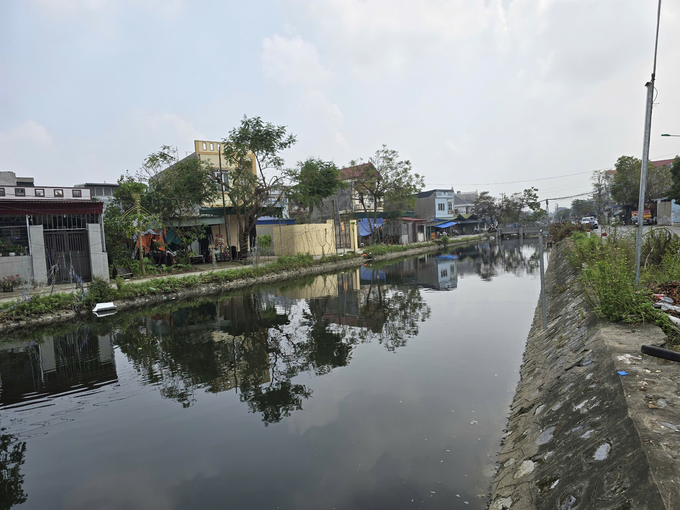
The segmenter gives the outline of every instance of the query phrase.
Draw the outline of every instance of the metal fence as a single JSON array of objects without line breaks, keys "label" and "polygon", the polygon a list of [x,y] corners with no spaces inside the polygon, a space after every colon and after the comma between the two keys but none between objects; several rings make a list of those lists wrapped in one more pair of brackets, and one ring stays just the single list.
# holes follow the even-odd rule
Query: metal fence
[{"label": "metal fence", "polygon": [[0,255],[5,256],[18,256],[28,254],[28,246],[29,246],[27,229],[26,225],[9,225],[5,226],[0,226]]}]

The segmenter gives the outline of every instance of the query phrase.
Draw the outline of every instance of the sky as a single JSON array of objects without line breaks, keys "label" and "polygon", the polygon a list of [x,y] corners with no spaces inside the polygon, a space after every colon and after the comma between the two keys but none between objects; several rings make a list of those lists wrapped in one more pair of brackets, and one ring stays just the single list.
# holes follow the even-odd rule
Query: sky
[{"label": "sky", "polygon": [[[287,167],[313,156],[344,166],[351,160],[368,159],[384,144],[412,162],[413,170],[425,176],[426,187],[511,193],[535,185],[541,199],[568,196],[589,191],[591,171],[612,168],[620,155],[642,156],[645,86],[652,71],[657,2],[650,0],[371,0],[190,1],[186,0],[2,0],[0,6],[0,170],[35,177],[37,185],[71,185],[84,182],[115,182],[125,171],[136,172],[146,156],[164,145],[176,146],[181,156],[192,151],[194,139],[223,140],[245,115],[288,127],[299,142],[283,153]],[[650,157],[663,160],[680,152],[680,138],[660,138],[660,133],[680,133],[680,2],[665,1],[662,7]]]}]

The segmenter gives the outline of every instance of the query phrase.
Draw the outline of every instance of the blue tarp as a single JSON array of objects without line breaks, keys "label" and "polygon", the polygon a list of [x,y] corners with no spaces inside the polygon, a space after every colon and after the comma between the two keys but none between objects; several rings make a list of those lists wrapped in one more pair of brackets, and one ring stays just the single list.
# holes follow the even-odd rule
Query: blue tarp
[{"label": "blue tarp", "polygon": [[[358,221],[359,236],[363,236],[362,237],[371,235],[371,230],[370,226],[373,220],[368,218],[363,218]],[[377,218],[375,224],[374,228],[382,228],[383,224],[383,218]]]},{"label": "blue tarp", "polygon": [[360,266],[360,280],[365,281],[374,281],[378,280],[385,281],[386,279],[386,274],[384,270],[375,270],[369,267]]},{"label": "blue tarp", "polygon": [[443,223],[436,225],[435,224],[435,228],[447,228],[455,225],[456,223],[457,222],[450,221],[448,222]]}]

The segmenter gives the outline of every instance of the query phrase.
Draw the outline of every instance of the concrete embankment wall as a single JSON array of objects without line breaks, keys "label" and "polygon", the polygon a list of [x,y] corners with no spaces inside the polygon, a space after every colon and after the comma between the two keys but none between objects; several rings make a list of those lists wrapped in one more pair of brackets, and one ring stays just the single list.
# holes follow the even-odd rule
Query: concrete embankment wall
[{"label": "concrete embankment wall", "polygon": [[[327,273],[360,266],[367,262],[361,257],[351,259],[312,266],[305,268],[268,274],[254,278],[247,278],[218,283],[202,284],[178,290],[172,293],[156,294],[129,299],[115,302],[117,309],[121,311],[160,304],[168,300],[187,299],[236,290],[259,285],[274,284],[278,282]],[[61,310],[37,316],[32,316],[16,321],[0,323],[0,333],[27,327],[47,325],[77,319],[78,315],[72,310]],[[414,256],[438,251],[444,248],[438,245],[426,245],[403,251],[390,253],[375,257],[371,262],[376,262]],[[448,247],[462,246],[478,241],[481,236],[450,242]]]},{"label": "concrete embankment wall", "polygon": [[577,282],[577,271],[568,263],[565,244],[561,243],[553,249],[546,275],[548,330],[542,331],[541,306],[539,301],[529,335],[518,384],[499,458],[499,466],[492,488],[490,510],[506,509],[666,509],[637,429],[629,411],[630,391],[624,389],[611,340],[632,338],[658,344],[664,341],[663,332],[654,326],[632,332],[631,327],[607,324],[597,320],[584,298]]}]

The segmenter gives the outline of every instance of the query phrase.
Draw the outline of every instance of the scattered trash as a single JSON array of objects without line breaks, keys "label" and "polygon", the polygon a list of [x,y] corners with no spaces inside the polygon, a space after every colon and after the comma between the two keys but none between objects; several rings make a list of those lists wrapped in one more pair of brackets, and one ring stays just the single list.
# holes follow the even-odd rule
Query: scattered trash
[{"label": "scattered trash", "polygon": [[617,373],[621,376],[625,376],[630,375],[627,372],[623,371],[618,371]]},{"label": "scattered trash", "polygon": [[103,317],[112,315],[117,312],[117,306],[112,302],[106,302],[104,303],[97,303],[92,311],[95,316],[99,318],[99,317]]},{"label": "scattered trash", "polygon": [[675,301],[671,298],[666,296],[663,296],[659,298],[661,302],[662,301],[671,304],[675,303],[673,302]]}]

